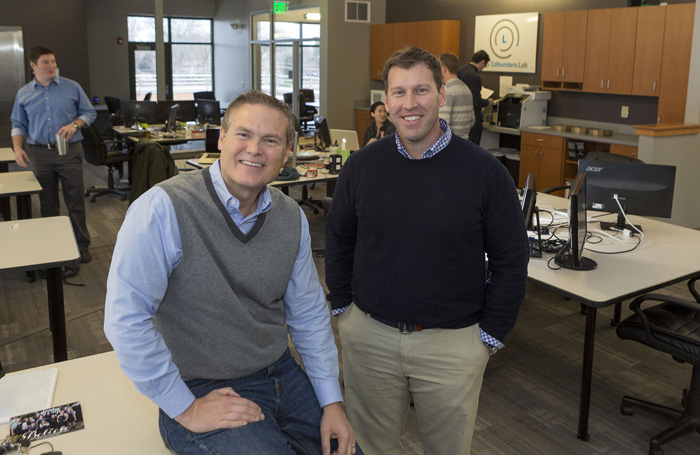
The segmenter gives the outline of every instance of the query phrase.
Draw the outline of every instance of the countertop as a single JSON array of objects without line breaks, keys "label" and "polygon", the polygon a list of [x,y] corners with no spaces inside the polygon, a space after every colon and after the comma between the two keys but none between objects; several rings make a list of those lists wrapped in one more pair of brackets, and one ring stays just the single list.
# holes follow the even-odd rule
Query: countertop
[{"label": "countertop", "polygon": [[628,134],[614,133],[610,136],[596,136],[588,134],[579,134],[571,132],[554,130],[551,126],[542,127],[540,126],[534,126],[532,127],[522,127],[520,132],[527,132],[532,133],[553,135],[575,140],[595,142],[600,143],[615,144],[636,147],[638,147],[639,137],[636,135]]}]

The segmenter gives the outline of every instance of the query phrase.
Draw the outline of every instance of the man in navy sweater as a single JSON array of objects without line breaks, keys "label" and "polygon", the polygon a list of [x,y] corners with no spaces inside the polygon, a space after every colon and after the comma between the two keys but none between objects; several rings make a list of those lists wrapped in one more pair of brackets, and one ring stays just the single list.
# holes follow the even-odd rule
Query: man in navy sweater
[{"label": "man in navy sweater", "polygon": [[427,51],[414,47],[395,52],[385,64],[383,75],[387,106],[398,133],[377,141],[351,155],[341,171],[326,224],[326,277],[333,314],[339,318],[348,417],[367,454],[399,455],[399,441],[411,397],[414,401],[425,453],[467,454],[470,449],[483,374],[489,357],[502,347],[505,335],[513,328],[525,292],[529,246],[515,186],[505,167],[480,147],[452,133],[446,122],[437,115],[446,98],[440,62]]}]

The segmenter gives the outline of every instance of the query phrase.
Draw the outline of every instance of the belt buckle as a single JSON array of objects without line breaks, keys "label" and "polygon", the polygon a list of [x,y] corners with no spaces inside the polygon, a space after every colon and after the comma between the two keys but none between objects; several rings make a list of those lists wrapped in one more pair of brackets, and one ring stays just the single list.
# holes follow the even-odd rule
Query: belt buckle
[{"label": "belt buckle", "polygon": [[399,330],[400,330],[402,334],[407,334],[411,333],[415,331],[422,331],[422,325],[416,324],[399,323]]}]

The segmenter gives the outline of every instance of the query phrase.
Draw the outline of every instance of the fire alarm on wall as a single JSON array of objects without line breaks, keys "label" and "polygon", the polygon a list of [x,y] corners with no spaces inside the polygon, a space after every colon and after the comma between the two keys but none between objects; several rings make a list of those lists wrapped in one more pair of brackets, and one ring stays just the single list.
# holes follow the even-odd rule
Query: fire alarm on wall
[{"label": "fire alarm on wall", "polygon": [[118,37],[117,39],[117,43],[118,45],[122,45],[124,42],[123,38],[122,37]]}]

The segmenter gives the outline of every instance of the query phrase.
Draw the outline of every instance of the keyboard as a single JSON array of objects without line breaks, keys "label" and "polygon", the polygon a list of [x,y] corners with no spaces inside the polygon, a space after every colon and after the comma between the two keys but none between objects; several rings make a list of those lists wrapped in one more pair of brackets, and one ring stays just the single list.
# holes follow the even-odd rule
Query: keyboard
[{"label": "keyboard", "polygon": [[220,158],[221,153],[204,153],[198,158],[198,162],[201,164],[213,164],[216,160]]},{"label": "keyboard", "polygon": [[296,157],[297,161],[309,161],[318,160],[320,159],[320,155],[316,154],[317,153],[303,152],[298,152]]}]

